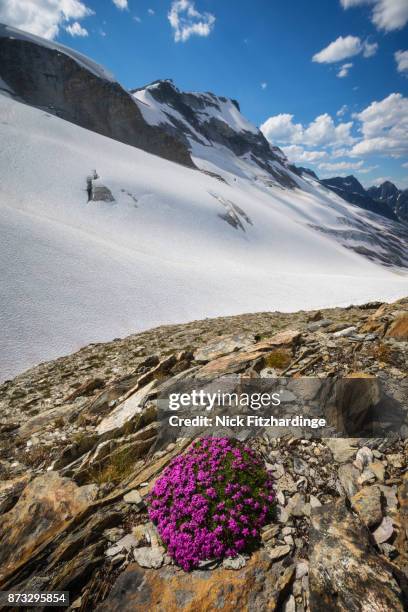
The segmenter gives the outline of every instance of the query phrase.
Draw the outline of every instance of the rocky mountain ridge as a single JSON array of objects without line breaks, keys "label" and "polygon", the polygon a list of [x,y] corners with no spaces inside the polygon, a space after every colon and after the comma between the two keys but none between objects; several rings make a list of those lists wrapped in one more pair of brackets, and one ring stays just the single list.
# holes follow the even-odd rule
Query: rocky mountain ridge
[{"label": "rocky mountain ridge", "polygon": [[185,325],[165,326],[105,344],[93,344],[72,355],[37,366],[0,387],[0,516],[0,585],[2,589],[71,591],[71,610],[176,610],[213,609],[222,604],[226,611],[249,608],[303,612],[319,612],[329,605],[342,612],[349,612],[351,601],[357,610],[359,601],[367,601],[373,610],[405,611],[408,600],[408,532],[407,425],[400,436],[343,439],[264,435],[248,441],[261,454],[274,476],[278,503],[276,520],[264,529],[258,551],[234,559],[212,560],[187,574],[171,562],[146,511],[145,496],[168,462],[190,444],[184,437],[164,447],[160,442],[155,403],[161,388],[175,380],[206,379],[210,383],[223,378],[286,376],[289,381],[304,377],[311,381],[340,375],[360,387],[360,417],[370,404],[367,382],[374,378],[395,380],[397,392],[407,395],[408,345],[408,297],[392,304],[371,303],[360,306],[288,314],[269,312],[192,322]]},{"label": "rocky mountain ridge", "polygon": [[152,125],[158,125],[164,130],[185,144],[194,156],[200,159],[199,168],[204,161],[217,163],[222,155],[229,156],[225,169],[228,165],[238,167],[235,158],[241,158],[248,161],[255,167],[271,175],[271,179],[287,188],[294,188],[298,186],[293,173],[296,169],[290,165],[284,153],[277,147],[271,146],[260,130],[244,118],[237,101],[210,93],[183,92],[176,87],[171,79],[156,81],[143,88],[130,90],[137,104],[146,121]]},{"label": "rocky mountain ridge", "polygon": [[358,180],[352,175],[345,177],[335,177],[319,180],[325,186],[347,201],[358,206],[363,209],[374,212],[387,218],[405,223],[408,222],[408,190],[399,190],[393,183],[386,181],[379,186],[375,186],[365,189]]},{"label": "rocky mountain ridge", "polygon": [[192,167],[194,166],[188,151],[181,142],[159,128],[146,123],[129,93],[112,77],[103,69],[89,60],[56,43],[48,43],[42,39],[13,28],[0,24],[0,85],[3,81],[2,89],[15,98],[87,129],[162,157]]},{"label": "rocky mountain ridge", "polygon": [[[221,145],[237,156],[246,156],[266,172],[278,183],[292,188],[297,186],[283,152],[277,147],[271,147],[260,131],[241,116],[238,102],[210,94],[185,93],[178,90],[170,80],[158,81],[142,89],[127,91],[103,68],[85,57],[61,45],[44,40],[11,27],[0,24],[0,85],[0,91],[87,129],[190,167],[195,167],[191,157],[192,149],[190,139],[207,147]],[[161,105],[163,109],[157,108],[157,117],[151,118],[151,111],[146,113],[149,101],[143,100],[145,96]],[[205,109],[218,110],[218,116],[206,115]],[[224,116],[221,110],[220,103],[228,111]]]}]

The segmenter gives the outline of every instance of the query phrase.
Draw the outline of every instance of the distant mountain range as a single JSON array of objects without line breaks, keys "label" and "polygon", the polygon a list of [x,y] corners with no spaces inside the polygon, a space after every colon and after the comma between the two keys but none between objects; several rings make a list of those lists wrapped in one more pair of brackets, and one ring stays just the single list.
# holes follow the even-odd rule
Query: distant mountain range
[{"label": "distant mountain range", "polygon": [[325,179],[321,179],[321,183],[347,201],[369,211],[374,212],[388,218],[402,222],[408,223],[408,189],[403,191],[399,190],[393,183],[387,181],[378,186],[373,186],[366,190],[354,176],[351,175],[346,177],[336,177]]},{"label": "distant mountain range", "polygon": [[[296,183],[290,176],[287,169],[299,176],[306,174],[315,179],[345,200],[361,208],[399,222],[408,222],[408,190],[402,191],[388,181],[379,186],[366,190],[354,176],[321,179],[311,170],[290,164],[279,147],[270,146],[261,132],[235,112],[240,111],[239,102],[211,94],[186,93],[179,90],[170,79],[155,82],[144,88],[131,90],[141,112],[148,123],[159,126],[169,134],[185,144],[189,149],[208,148],[216,143],[231,151],[238,157],[249,156],[252,162],[270,174],[279,184],[291,188],[295,187]],[[238,125],[236,117],[240,117]]]},{"label": "distant mountain range", "polygon": [[391,208],[400,221],[408,222],[408,189],[400,190],[390,181],[386,181],[378,186],[370,187],[367,191],[368,195],[376,202],[385,204]]}]

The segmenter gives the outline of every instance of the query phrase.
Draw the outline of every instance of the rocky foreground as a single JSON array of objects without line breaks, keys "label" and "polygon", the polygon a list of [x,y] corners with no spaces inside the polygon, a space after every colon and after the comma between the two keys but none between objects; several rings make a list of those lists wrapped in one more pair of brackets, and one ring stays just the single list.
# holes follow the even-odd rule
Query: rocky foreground
[{"label": "rocky foreground", "polygon": [[157,477],[172,458],[189,446],[190,441],[182,438],[164,448],[159,444],[155,400],[162,386],[171,379],[178,380],[194,377],[209,380],[229,373],[255,376],[389,376],[407,392],[408,348],[408,298],[392,304],[373,303],[358,307],[289,314],[260,313],[159,328],[105,344],[92,344],[76,353],[32,369],[0,386],[0,590],[37,591],[71,591],[71,610],[253,610],[316,611],[328,609],[347,611],[400,611],[408,609],[408,439],[310,439],[257,437],[250,442],[263,456],[275,479],[278,504],[276,521],[263,529],[261,548],[249,556],[210,562],[187,574],[170,560],[147,514],[144,498]]}]

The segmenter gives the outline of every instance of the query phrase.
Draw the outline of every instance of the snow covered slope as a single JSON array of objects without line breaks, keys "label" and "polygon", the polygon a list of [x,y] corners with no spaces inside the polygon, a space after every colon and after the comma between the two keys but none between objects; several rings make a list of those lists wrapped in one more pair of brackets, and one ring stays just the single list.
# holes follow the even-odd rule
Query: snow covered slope
[{"label": "snow covered slope", "polygon": [[[392,222],[360,210],[313,182],[304,180],[287,170],[288,176],[300,186],[286,189],[244,153],[241,157],[222,144],[197,150],[194,157],[220,178],[163,159],[82,128],[0,94],[0,314],[1,341],[0,376],[6,378],[42,360],[55,358],[91,341],[102,341],[161,323],[180,322],[203,317],[273,309],[286,311],[401,297],[407,293],[407,276],[403,268],[382,266],[341,245],[342,241],[353,247],[360,244],[362,232],[382,239],[396,230]],[[376,243],[375,249],[388,256],[390,247]]]}]

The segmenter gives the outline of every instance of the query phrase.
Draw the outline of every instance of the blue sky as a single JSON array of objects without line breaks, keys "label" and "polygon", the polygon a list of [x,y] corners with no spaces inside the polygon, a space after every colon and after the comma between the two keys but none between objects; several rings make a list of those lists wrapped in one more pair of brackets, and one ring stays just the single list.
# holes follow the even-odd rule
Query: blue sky
[{"label": "blue sky", "polygon": [[[74,0],[38,0],[35,12],[26,0],[19,0],[20,13],[11,0],[1,0],[0,20],[69,45],[90,56],[110,69],[125,87],[138,87],[160,78],[172,78],[180,89],[212,92],[238,99],[244,114],[262,129],[271,142],[281,145],[292,161],[315,169],[320,176],[355,174],[366,186],[381,178],[390,178],[403,188],[408,186],[408,0],[233,0]],[[65,8],[56,10],[58,3]]]}]

